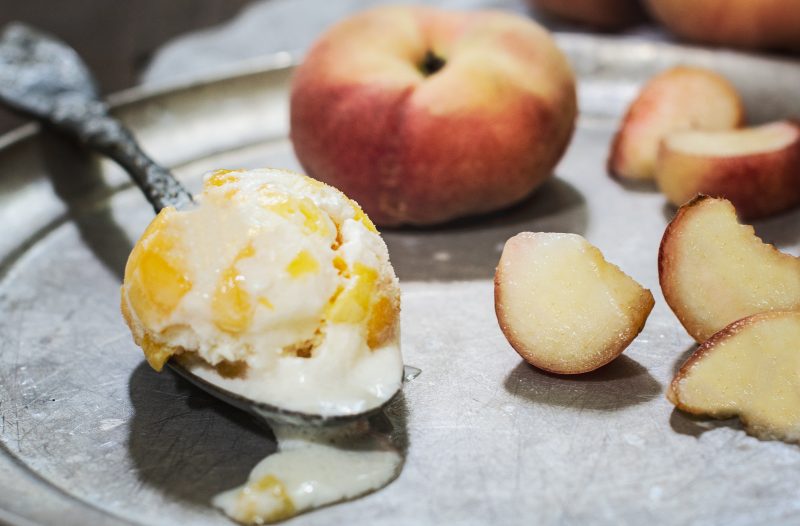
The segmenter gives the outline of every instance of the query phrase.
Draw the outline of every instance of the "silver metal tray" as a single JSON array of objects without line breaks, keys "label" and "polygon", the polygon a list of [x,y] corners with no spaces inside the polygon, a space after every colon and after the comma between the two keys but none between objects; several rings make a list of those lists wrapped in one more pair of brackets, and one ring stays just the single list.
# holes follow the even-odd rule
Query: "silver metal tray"
[{"label": "silver metal tray", "polygon": [[[669,65],[684,63],[707,65],[729,76],[744,94],[751,122],[800,114],[800,65],[732,53],[573,35],[558,36],[579,75],[581,114],[578,131],[555,177],[526,202],[506,212],[432,229],[386,231],[385,236],[403,286],[403,348],[406,362],[424,370],[388,412],[396,433],[408,446],[405,470],[392,485],[366,498],[316,511],[288,522],[294,524],[771,524],[800,522],[800,450],[797,446],[759,441],[744,434],[736,423],[695,421],[674,410],[662,395],[667,381],[694,346],[663,301],[657,282],[656,254],[661,235],[672,211],[652,188],[624,188],[603,173],[608,144],[622,110],[645,78]],[[144,363],[117,311],[120,275],[131,244],[152,216],[149,206],[113,164],[84,155],[63,141],[30,125],[0,139],[0,522],[73,525],[150,524],[225,524],[229,521],[208,506],[213,493],[243,482],[252,465],[275,448],[267,430],[169,374],[155,374]],[[595,373],[573,378],[546,375],[524,364],[503,338],[494,317],[491,278],[504,240],[522,230],[580,232],[656,295],[657,304],[644,331],[621,358]],[[299,168],[287,139],[287,94],[291,57],[283,56],[216,78],[158,90],[135,90],[116,98],[117,113],[134,127],[148,151],[174,168],[192,189],[198,186],[200,174],[212,168],[268,166]],[[784,249],[798,251],[800,213],[791,213],[757,224],[758,232]]]}]

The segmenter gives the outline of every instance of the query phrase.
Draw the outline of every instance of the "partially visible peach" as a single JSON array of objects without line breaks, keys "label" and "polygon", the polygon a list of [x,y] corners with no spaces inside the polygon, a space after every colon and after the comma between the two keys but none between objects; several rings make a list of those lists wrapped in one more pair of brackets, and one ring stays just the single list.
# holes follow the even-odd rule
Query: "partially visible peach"
[{"label": "partially visible peach", "polygon": [[599,29],[612,30],[620,29],[634,25],[644,20],[644,12],[639,0],[528,0],[529,4],[543,13],[570,21],[588,25]]},{"label": "partially visible peach", "polygon": [[702,43],[745,48],[770,48],[794,50],[800,50],[800,3],[796,0],[648,0],[647,4],[651,13],[671,31],[685,39]]}]

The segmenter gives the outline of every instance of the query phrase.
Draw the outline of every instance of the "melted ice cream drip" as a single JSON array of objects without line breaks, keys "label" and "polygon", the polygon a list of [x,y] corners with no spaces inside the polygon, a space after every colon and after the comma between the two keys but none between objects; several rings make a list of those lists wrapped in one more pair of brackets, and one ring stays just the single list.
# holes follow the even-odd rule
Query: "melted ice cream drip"
[{"label": "melted ice cream drip", "polygon": [[388,435],[374,429],[368,422],[358,421],[351,425],[335,428],[317,428],[286,426],[273,426],[279,450],[256,465],[245,484],[215,496],[213,504],[234,520],[246,524],[264,524],[280,521],[313,509],[362,496],[386,486],[399,474],[403,459],[398,449],[392,443]]}]

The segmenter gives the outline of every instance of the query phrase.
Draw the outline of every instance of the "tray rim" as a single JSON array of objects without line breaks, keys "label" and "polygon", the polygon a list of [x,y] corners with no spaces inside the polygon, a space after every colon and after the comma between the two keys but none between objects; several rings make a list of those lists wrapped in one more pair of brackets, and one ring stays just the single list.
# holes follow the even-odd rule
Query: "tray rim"
[{"label": "tray rim", "polygon": [[[296,67],[300,62],[301,52],[284,51],[242,61],[201,74],[178,77],[165,81],[136,86],[111,94],[106,99],[110,107],[115,111],[164,96],[173,96],[182,92],[211,86],[224,82]],[[800,62],[782,56],[766,55],[722,48],[712,48],[675,43],[654,41],[639,37],[623,38],[612,36],[601,36],[577,32],[559,31],[553,33],[559,45],[564,46],[565,42],[575,46],[586,46],[601,45],[618,49],[660,50],[678,54],[689,53],[710,56],[729,56],[736,59],[800,69]],[[38,489],[57,494],[60,500],[65,499],[79,509],[107,519],[109,524],[135,524],[135,522],[94,506],[50,483],[10,451],[4,442],[0,442],[0,451],[8,462],[8,473],[26,478]],[[41,131],[41,125],[32,120],[0,135],[0,153],[35,138]],[[19,514],[3,503],[7,498],[0,494],[0,524],[27,526],[46,523]],[[0,275],[0,280],[6,278],[8,269]]]},{"label": "tray rim", "polygon": [[[277,52],[239,61],[198,74],[181,75],[165,80],[134,86],[108,94],[105,100],[112,109],[117,109],[147,100],[243,77],[259,74],[278,69],[287,69],[298,66],[301,62],[303,53],[296,49]],[[730,48],[714,47],[672,42],[655,41],[642,36],[626,36],[600,35],[574,31],[551,31],[559,47],[566,45],[593,45],[614,46],[627,49],[634,47],[642,49],[653,48],[679,53],[685,53],[729,56],[739,59],[770,63],[781,66],[796,67],[800,64],[800,58],[794,59],[784,55],[763,53]],[[0,135],[0,151],[29,138],[40,132],[40,124],[32,120]]]}]

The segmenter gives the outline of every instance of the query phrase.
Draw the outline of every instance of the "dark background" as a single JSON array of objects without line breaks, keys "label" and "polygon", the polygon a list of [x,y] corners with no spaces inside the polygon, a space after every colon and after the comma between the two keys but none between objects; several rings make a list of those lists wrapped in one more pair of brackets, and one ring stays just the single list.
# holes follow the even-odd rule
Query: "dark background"
[{"label": "dark background", "polygon": [[[0,31],[9,21],[21,21],[52,33],[73,46],[89,65],[97,78],[103,93],[110,93],[137,84],[138,76],[158,47],[179,34],[216,24],[232,17],[244,6],[254,0],[0,0]],[[0,107],[0,135],[25,121]]]}]

